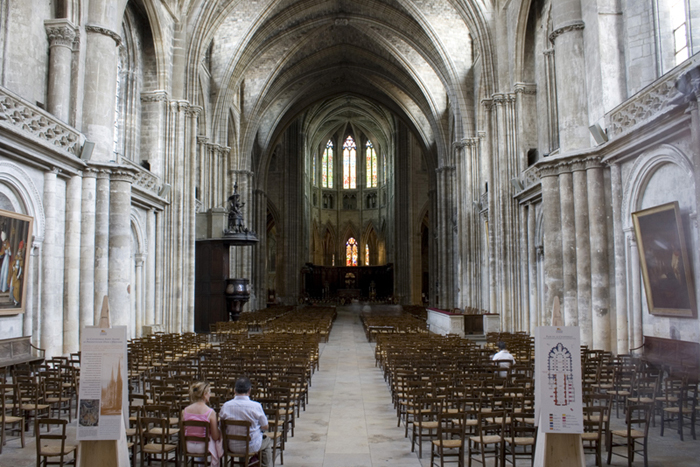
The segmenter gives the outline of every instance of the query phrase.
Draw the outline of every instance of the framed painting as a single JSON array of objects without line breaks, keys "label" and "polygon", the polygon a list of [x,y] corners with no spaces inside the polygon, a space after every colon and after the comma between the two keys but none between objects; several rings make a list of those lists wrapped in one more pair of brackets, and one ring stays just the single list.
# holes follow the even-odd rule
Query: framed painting
[{"label": "framed painting", "polygon": [[27,285],[26,281],[30,255],[31,239],[33,230],[33,218],[28,216],[7,211],[0,210],[0,315],[6,315],[23,313],[25,309]]},{"label": "framed painting", "polygon": [[695,294],[682,221],[678,203],[674,202],[632,213],[649,311],[652,315],[693,318],[697,317]]}]

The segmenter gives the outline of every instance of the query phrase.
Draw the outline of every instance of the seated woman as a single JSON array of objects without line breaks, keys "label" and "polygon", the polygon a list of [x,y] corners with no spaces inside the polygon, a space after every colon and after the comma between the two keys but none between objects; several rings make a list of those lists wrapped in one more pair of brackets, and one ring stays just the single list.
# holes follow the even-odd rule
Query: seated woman
[{"label": "seated woman", "polygon": [[[211,463],[211,467],[219,467],[220,463],[220,459],[223,454],[223,449],[221,435],[218,425],[217,415],[215,411],[207,405],[211,396],[210,383],[204,382],[195,382],[190,387],[189,393],[192,404],[186,407],[182,413],[182,421],[195,420],[209,422],[210,426],[210,440],[208,448],[212,456]],[[192,452],[200,452],[205,453],[203,443],[188,442],[187,449]],[[197,431],[203,431],[203,428],[193,427],[189,427],[186,431],[185,435],[192,436],[204,436],[203,432],[198,433]]]}]

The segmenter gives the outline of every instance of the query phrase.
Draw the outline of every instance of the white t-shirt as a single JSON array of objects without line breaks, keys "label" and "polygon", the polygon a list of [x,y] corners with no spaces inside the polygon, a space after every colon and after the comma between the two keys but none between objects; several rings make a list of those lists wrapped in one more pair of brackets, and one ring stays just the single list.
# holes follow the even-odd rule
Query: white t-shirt
[{"label": "white t-shirt", "polygon": [[[498,361],[499,367],[502,368],[510,368],[515,362],[513,355],[506,349],[501,350],[492,356],[492,361]],[[507,372],[500,372],[500,377],[507,377]]]}]

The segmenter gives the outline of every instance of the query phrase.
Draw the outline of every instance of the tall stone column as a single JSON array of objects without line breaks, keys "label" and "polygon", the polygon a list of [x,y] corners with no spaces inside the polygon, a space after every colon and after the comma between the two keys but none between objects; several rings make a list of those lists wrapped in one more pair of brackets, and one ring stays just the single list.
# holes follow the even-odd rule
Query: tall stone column
[{"label": "tall stone column", "polygon": [[[123,325],[129,326],[131,322],[130,298],[131,260],[131,226],[130,222],[131,200],[131,187],[133,180],[133,173],[123,170],[113,170],[110,183],[109,236],[109,278],[108,285],[109,303],[111,315],[111,322],[113,326]],[[128,335],[133,336],[135,330],[131,329]]]},{"label": "tall stone column", "polygon": [[93,310],[94,312],[93,323],[99,323],[103,300],[109,291],[108,283],[109,281],[109,223],[110,201],[110,179],[111,171],[103,169],[97,173],[96,184],[94,234],[94,303]]},{"label": "tall stone column", "polygon": [[622,223],[622,185],[621,172],[619,164],[611,164],[610,169],[612,200],[615,276],[615,297],[617,324],[617,351],[620,355],[628,353],[630,348],[629,341],[628,315],[627,308],[627,279],[625,245],[624,233]]},{"label": "tall stone column", "polygon": [[562,254],[562,267],[564,292],[563,311],[565,326],[578,326],[577,281],[576,254],[576,243],[574,197],[573,177],[568,164],[560,167],[559,184],[559,189],[561,212]]},{"label": "tall stone column", "polygon": [[144,255],[136,255],[134,259],[135,263],[134,282],[133,286],[134,292],[134,320],[135,322],[134,337],[142,337],[142,328],[144,324],[143,303],[143,291],[144,287],[143,278]]},{"label": "tall stone column", "polygon": [[528,249],[528,283],[529,299],[530,315],[529,328],[528,332],[533,336],[535,332],[535,328],[539,325],[538,314],[538,302],[537,277],[537,247],[535,239],[536,237],[536,211],[535,204],[530,203],[527,208]]},{"label": "tall stone column", "polygon": [[127,0],[91,0],[88,5],[88,13],[85,28],[86,36],[85,59],[85,80],[83,104],[83,122],[82,129],[88,140],[95,143],[92,160],[104,162],[113,159],[113,138],[115,111],[115,95],[117,79],[118,48],[121,43],[120,27]]},{"label": "tall stone column", "polygon": [[23,325],[23,336],[32,336],[32,344],[36,346],[40,346],[41,326],[40,319],[41,311],[41,273],[43,266],[41,261],[42,255],[42,241],[35,238],[31,245],[30,254],[30,267],[26,270],[25,283],[29,288],[26,295],[24,320]]},{"label": "tall stone column", "polygon": [[97,170],[89,168],[83,171],[81,217],[80,262],[80,301],[79,316],[80,328],[94,325],[95,285],[95,230]]},{"label": "tall stone column", "polygon": [[495,220],[496,205],[493,190],[494,180],[495,176],[493,172],[493,160],[495,157],[491,144],[494,137],[494,103],[493,99],[485,99],[482,101],[485,111],[484,119],[486,126],[486,136],[482,141],[483,150],[481,154],[484,168],[483,172],[488,188],[486,192],[487,200],[487,212],[486,216],[487,236],[487,245],[489,284],[488,308],[492,312],[496,312],[497,300],[498,280],[496,258],[496,242],[495,231],[493,227]]},{"label": "tall stone column", "polygon": [[642,304],[641,270],[638,246],[634,234],[631,229],[627,232],[627,236],[629,243],[629,249],[631,269],[632,305],[629,315],[631,323],[632,335],[632,339],[631,348],[639,348],[643,343],[643,327]]},{"label": "tall stone column", "polygon": [[64,122],[69,122],[71,89],[71,70],[73,42],[76,36],[76,27],[66,19],[55,19],[53,20],[45,20],[44,24],[49,41],[49,60],[47,110]]},{"label": "tall stone column", "polygon": [[57,197],[57,177],[59,170],[55,169],[44,174],[44,188],[45,234],[42,251],[41,290],[41,347],[45,349],[47,358],[62,354],[63,348],[63,321],[62,306],[63,298],[60,283],[62,264],[57,260],[58,256],[59,243],[58,238],[59,234]]},{"label": "tall stone column", "polygon": [[576,252],[576,271],[578,298],[577,302],[580,332],[582,345],[593,346],[592,332],[591,299],[591,265],[589,215],[587,186],[586,165],[585,161],[579,160],[572,164],[574,191],[575,230]]},{"label": "tall stone column", "polygon": [[147,213],[147,240],[148,244],[146,257],[145,286],[144,324],[153,324],[155,323],[156,267],[155,268],[156,258],[156,217],[154,209],[150,209]]},{"label": "tall stone column", "polygon": [[544,242],[545,302],[544,316],[540,321],[540,325],[551,325],[554,297],[558,297],[561,304],[563,297],[563,270],[562,265],[563,259],[562,250],[561,213],[558,174],[558,167],[544,167],[540,169],[540,175],[542,186],[542,198],[544,221]]},{"label": "tall stone column", "polygon": [[605,193],[603,170],[599,160],[588,160],[587,181],[590,227],[591,249],[591,290],[593,341],[593,345],[595,349],[611,350],[609,286],[609,272],[607,235],[608,231],[606,220]]},{"label": "tall stone column", "polygon": [[550,40],[555,44],[555,61],[557,89],[557,99],[560,147],[562,152],[590,147],[590,135],[588,129],[588,119],[586,74],[583,30],[585,26],[582,20],[581,0],[558,0],[552,3],[552,15],[553,31],[550,36]]},{"label": "tall stone column", "polygon": [[63,340],[63,353],[68,354],[80,350],[80,290],[81,214],[82,175],[78,174],[71,177],[67,184],[66,191],[65,253],[64,258],[64,288],[63,307],[64,317]]}]

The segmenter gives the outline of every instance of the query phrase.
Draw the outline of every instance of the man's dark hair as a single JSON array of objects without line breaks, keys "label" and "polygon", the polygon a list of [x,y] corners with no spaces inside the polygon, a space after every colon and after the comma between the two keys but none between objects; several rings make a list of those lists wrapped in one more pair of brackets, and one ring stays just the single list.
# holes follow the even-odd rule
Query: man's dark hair
[{"label": "man's dark hair", "polygon": [[503,350],[506,349],[506,343],[503,341],[499,341],[498,344],[498,348],[499,350]]},{"label": "man's dark hair", "polygon": [[235,385],[234,389],[236,394],[244,394],[248,393],[251,389],[252,385],[250,380],[248,377],[242,376],[237,379]]}]

